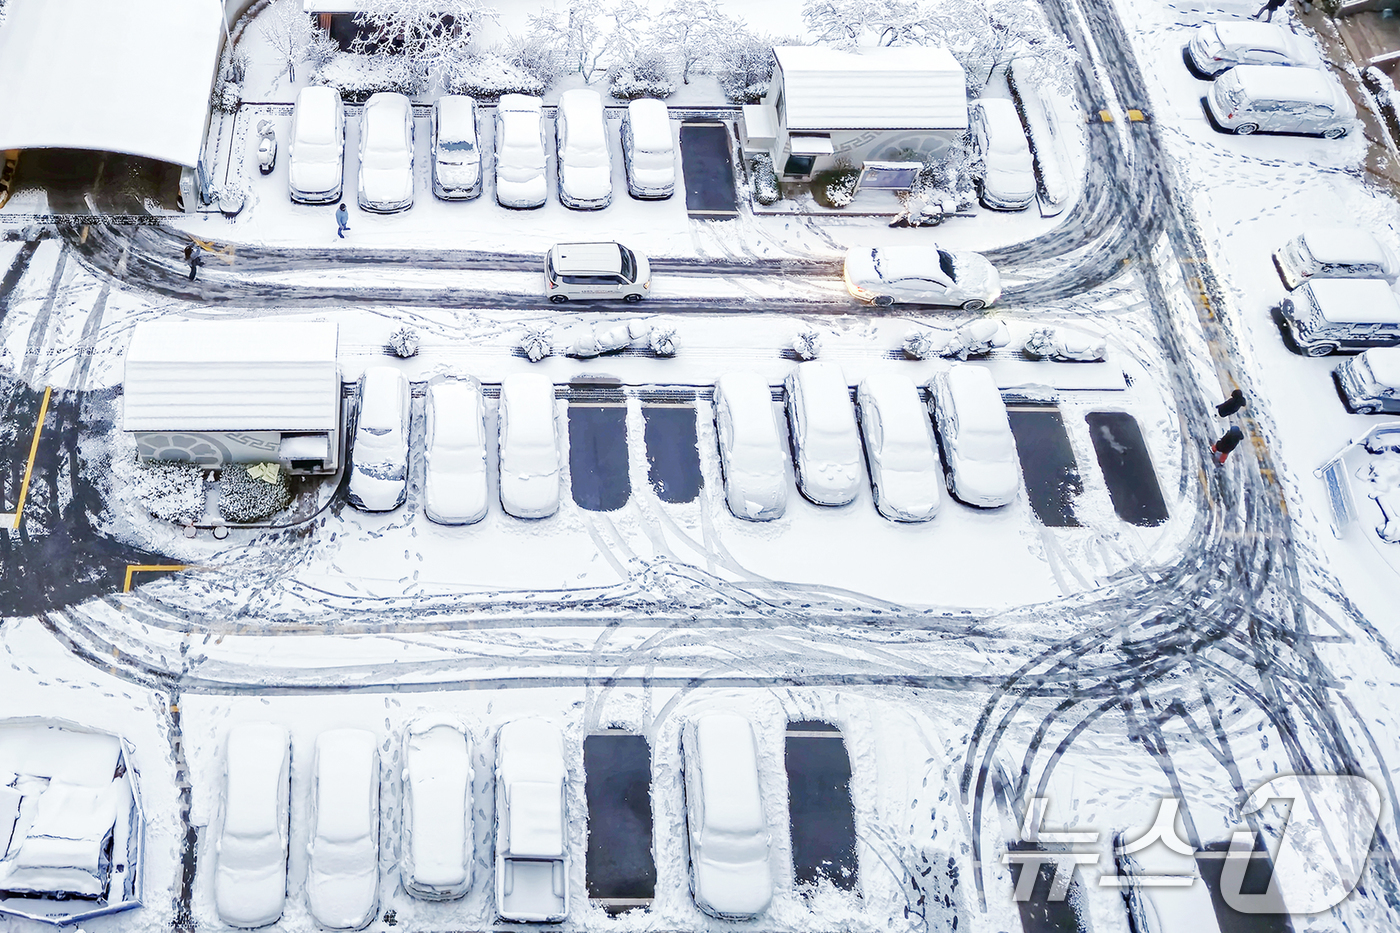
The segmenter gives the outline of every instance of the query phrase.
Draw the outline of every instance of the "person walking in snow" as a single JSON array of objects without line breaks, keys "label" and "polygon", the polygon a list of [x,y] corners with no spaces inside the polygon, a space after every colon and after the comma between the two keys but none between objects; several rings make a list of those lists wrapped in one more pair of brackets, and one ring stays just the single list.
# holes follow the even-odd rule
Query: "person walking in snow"
[{"label": "person walking in snow", "polygon": [[194,244],[192,243],[186,246],[184,250],[184,257],[190,268],[189,277],[189,281],[195,281],[199,267],[202,263],[202,258],[201,251],[197,250]]},{"label": "person walking in snow", "polygon": [[1232,392],[1223,402],[1216,406],[1219,417],[1223,418],[1231,416],[1246,406],[1247,402],[1242,390],[1236,388]]},{"label": "person walking in snow", "polygon": [[1224,464],[1229,454],[1244,440],[1244,432],[1237,426],[1231,426],[1227,432],[1211,446],[1211,450],[1217,463]]},{"label": "person walking in snow", "polygon": [[1273,13],[1284,6],[1287,0],[1266,0],[1265,5],[1250,18],[1254,19],[1258,19],[1262,16],[1267,22],[1271,22]]},{"label": "person walking in snow", "polygon": [[341,203],[338,208],[335,215],[338,225],[338,236],[343,239],[345,231],[350,229],[348,224],[349,216],[347,208],[345,204]]}]

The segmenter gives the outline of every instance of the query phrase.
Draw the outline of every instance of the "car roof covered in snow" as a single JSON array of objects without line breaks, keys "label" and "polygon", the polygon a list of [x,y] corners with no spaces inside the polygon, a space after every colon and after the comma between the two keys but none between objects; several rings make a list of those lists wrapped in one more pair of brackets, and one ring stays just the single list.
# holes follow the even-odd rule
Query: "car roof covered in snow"
[{"label": "car roof covered in snow", "polygon": [[392,367],[374,366],[366,369],[361,396],[360,425],[377,427],[392,427],[399,424],[402,419],[402,387],[406,379],[402,373]]},{"label": "car roof covered in snow", "polygon": [[1309,293],[1325,320],[1334,323],[1361,323],[1400,324],[1400,305],[1391,286],[1383,279],[1340,278],[1334,279],[1313,278],[1301,290]]},{"label": "car roof covered in snow", "polygon": [[1355,226],[1326,226],[1305,231],[1302,236],[1309,252],[1318,262],[1326,264],[1352,264],[1373,263],[1387,267],[1394,266],[1394,257],[1369,230]]},{"label": "car roof covered in snow", "polygon": [[1376,381],[1385,386],[1400,389],[1400,347],[1384,347],[1380,348],[1370,348],[1364,351],[1364,355]]},{"label": "car roof covered in snow", "polygon": [[412,793],[412,818],[411,833],[413,876],[419,883],[444,886],[460,884],[465,878],[464,853],[471,848],[467,834],[471,825],[471,786],[470,741],[462,725],[445,717],[434,716],[410,725],[405,746],[405,778]]},{"label": "car roof covered in snow", "polygon": [[475,101],[470,97],[459,95],[445,95],[436,99],[435,106],[438,115],[437,126],[439,140],[462,140],[475,141],[477,134],[475,118]]},{"label": "car roof covered in snow", "polygon": [[473,379],[469,377],[465,379],[450,379],[430,383],[428,397],[434,409],[433,443],[455,448],[481,444],[481,418],[482,406],[480,385]]},{"label": "car roof covered in snow", "polygon": [[585,274],[619,273],[622,269],[622,255],[618,244],[614,242],[599,242],[597,243],[567,243],[557,244],[552,250],[555,269],[562,274],[580,273]]},{"label": "car roof covered in snow", "polygon": [[727,372],[718,377],[715,386],[725,399],[737,440],[750,443],[756,442],[765,444],[778,438],[772,403],[771,388],[765,380],[752,372]]},{"label": "car roof covered in snow", "polygon": [[299,91],[295,102],[296,124],[296,141],[322,145],[334,142],[336,130],[335,109],[339,94],[334,88],[319,86],[305,87]]},{"label": "car roof covered in snow", "polygon": [[508,821],[509,837],[507,848],[512,856],[527,857],[556,858],[563,855],[563,813],[562,788],[560,784],[540,781],[516,781],[507,785],[509,816]]},{"label": "car roof covered in snow", "polygon": [[526,718],[501,725],[497,739],[497,764],[500,780],[507,784],[519,781],[560,782],[564,779],[563,738],[558,726],[547,720],[539,718]]},{"label": "car roof covered in snow", "polygon": [[944,274],[940,263],[939,246],[935,243],[924,243],[877,247],[871,251],[871,264],[882,281],[891,282],[912,278],[932,280],[947,286],[955,283]]},{"label": "car roof covered in snow", "polygon": [[384,137],[397,143],[401,140],[406,113],[411,120],[411,103],[407,97],[395,92],[380,92],[372,95],[365,104],[362,112],[365,123],[364,132],[368,132],[372,138]]},{"label": "car roof covered in snow", "polygon": [[1264,50],[1270,50],[1285,54],[1293,52],[1298,44],[1293,33],[1282,25],[1255,21],[1228,21],[1211,24],[1202,28],[1213,28],[1220,40],[1228,47],[1245,47]]},{"label": "car roof covered in snow", "polygon": [[1252,100],[1277,100],[1335,106],[1345,94],[1336,78],[1319,70],[1305,67],[1280,67],[1265,65],[1239,65],[1216,80],[1236,80]]},{"label": "car roof covered in snow", "polygon": [[736,713],[714,712],[701,715],[694,723],[695,754],[698,761],[706,829],[725,833],[744,834],[760,831],[766,826],[761,799],[754,738],[750,721]]},{"label": "car roof covered in snow", "polygon": [[555,399],[553,383],[546,376],[536,373],[514,373],[505,377],[502,383],[502,401],[509,406],[509,425],[510,439],[514,444],[523,441],[555,445]]},{"label": "car roof covered in snow", "polygon": [[156,321],[136,323],[125,360],[123,400],[123,429],[127,432],[261,430],[335,430],[339,423],[340,375],[337,361],[338,325],[328,322],[234,321]]},{"label": "car roof covered in snow", "polygon": [[860,396],[869,400],[891,421],[908,423],[910,419],[928,421],[928,413],[919,395],[918,387],[910,377],[902,373],[888,372],[877,372],[865,376],[861,381],[858,388]]},{"label": "car roof covered in snow", "polygon": [[966,77],[963,68],[945,48],[928,46],[870,48],[852,52],[820,46],[783,46],[773,49],[781,70],[782,93],[789,130],[856,129],[965,129],[967,125]]},{"label": "car roof covered in snow", "polygon": [[375,735],[363,729],[338,729],[321,732],[316,738],[316,836],[330,842],[351,842],[370,836],[375,828],[372,823],[379,792],[378,760]]},{"label": "car roof covered in snow", "polygon": [[1009,421],[1004,402],[990,371],[981,366],[965,364],[954,364],[946,374],[948,392],[957,414],[959,431],[987,432],[992,431],[1010,431]]},{"label": "car roof covered in snow", "polygon": [[289,734],[285,727],[271,723],[240,723],[230,730],[227,741],[226,760],[227,787],[226,791],[224,832],[243,837],[270,835],[278,830],[278,784],[289,753]]},{"label": "car roof covered in snow", "polygon": [[849,399],[849,387],[840,365],[832,361],[816,360],[798,364],[788,377],[801,393],[805,419],[809,430],[819,434],[838,434],[849,433],[852,440],[856,437],[853,411]]},{"label": "car roof covered in snow", "polygon": [[584,88],[576,88],[564,92],[559,98],[559,109],[562,116],[568,121],[569,145],[593,148],[605,146],[605,120],[601,97],[597,92]]},{"label": "car roof covered in snow", "polygon": [[668,108],[661,100],[647,98],[630,101],[628,108],[633,143],[637,149],[646,152],[667,152],[673,149],[673,140]]}]

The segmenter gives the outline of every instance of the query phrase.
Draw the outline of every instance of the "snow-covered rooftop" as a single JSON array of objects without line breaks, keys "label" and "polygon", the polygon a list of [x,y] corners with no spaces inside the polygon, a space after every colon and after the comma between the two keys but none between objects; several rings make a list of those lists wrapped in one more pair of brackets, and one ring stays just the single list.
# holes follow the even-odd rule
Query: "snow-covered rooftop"
[{"label": "snow-covered rooftop", "polygon": [[66,148],[119,152],[194,167],[201,156],[211,86],[224,33],[223,3],[174,0],[12,0],[0,32],[0,86],[11,90],[0,110],[0,149]]},{"label": "snow-covered rooftop", "polygon": [[782,74],[782,92],[789,130],[866,129],[965,129],[967,125],[966,81],[963,69],[947,50],[939,47],[906,47],[870,49],[857,53],[816,46],[776,47],[775,52]]},{"label": "snow-covered rooftop", "polygon": [[125,431],[332,430],[337,426],[340,380],[337,362],[337,327],[334,323],[245,321],[214,322],[153,321],[137,324],[126,356],[123,425]]}]

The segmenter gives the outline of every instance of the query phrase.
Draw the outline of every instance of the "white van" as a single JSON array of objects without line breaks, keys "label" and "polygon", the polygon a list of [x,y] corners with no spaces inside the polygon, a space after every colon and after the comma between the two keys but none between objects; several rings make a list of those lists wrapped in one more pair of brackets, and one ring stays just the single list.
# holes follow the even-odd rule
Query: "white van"
[{"label": "white van", "polygon": [[637,199],[665,199],[673,195],[675,183],[675,151],[669,112],[663,101],[652,99],[638,99],[630,103],[623,121],[621,135],[623,152],[630,194]]},{"label": "white van", "polygon": [[1338,366],[1333,373],[1344,402],[1349,410],[1361,414],[1400,413],[1400,347],[1369,348]]},{"label": "white van", "polygon": [[344,107],[337,89],[318,86],[304,88],[298,92],[293,113],[290,141],[288,147],[288,181],[291,200],[299,203],[316,204],[333,203],[340,200],[342,192],[345,137],[345,120]]},{"label": "white van", "polygon": [[546,292],[551,302],[558,303],[574,300],[621,298],[630,302],[640,301],[650,288],[650,264],[646,257],[616,242],[594,243],[567,243],[555,245],[547,254],[545,266]]},{"label": "white van", "polygon": [[1241,65],[1226,72],[1215,80],[1203,101],[1208,115],[1219,130],[1242,135],[1263,132],[1314,134],[1330,139],[1339,139],[1349,132],[1356,119],[1355,107],[1338,79],[1324,71],[1302,67],[1276,67],[1260,65]]},{"label": "white van", "polygon": [[1314,358],[1344,350],[1358,351],[1372,347],[1388,347],[1400,343],[1400,303],[1390,285],[1381,279],[1315,279],[1299,288],[1279,306],[1282,322],[1299,350]]},{"label": "white van", "polygon": [[1372,233],[1360,227],[1329,227],[1309,230],[1295,237],[1273,254],[1274,263],[1285,286],[1292,291],[1312,278],[1381,278],[1393,285],[1400,276],[1400,263],[1390,249],[1378,241]]}]

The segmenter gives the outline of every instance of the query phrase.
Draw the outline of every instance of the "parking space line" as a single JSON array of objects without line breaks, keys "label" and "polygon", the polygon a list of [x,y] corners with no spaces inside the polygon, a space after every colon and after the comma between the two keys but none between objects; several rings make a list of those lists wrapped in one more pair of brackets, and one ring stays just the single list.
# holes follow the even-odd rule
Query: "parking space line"
[{"label": "parking space line", "polygon": [[13,519],[13,530],[19,530],[28,488],[31,479],[33,465],[36,457],[44,422],[52,391],[51,386],[46,386],[28,457],[17,504]]},{"label": "parking space line", "polygon": [[137,572],[152,572],[161,571],[176,572],[189,569],[190,565],[133,565],[129,564],[126,568],[124,584],[122,592],[127,594],[131,590],[133,574]]}]

